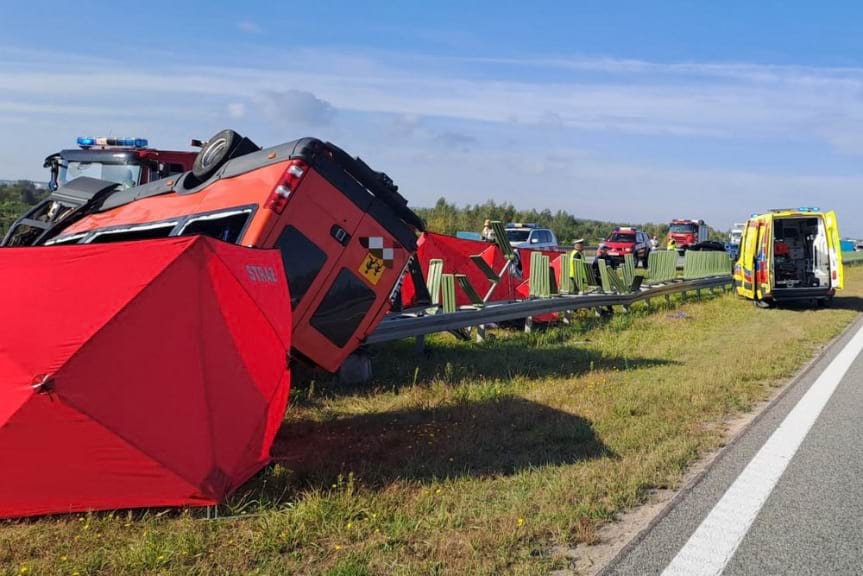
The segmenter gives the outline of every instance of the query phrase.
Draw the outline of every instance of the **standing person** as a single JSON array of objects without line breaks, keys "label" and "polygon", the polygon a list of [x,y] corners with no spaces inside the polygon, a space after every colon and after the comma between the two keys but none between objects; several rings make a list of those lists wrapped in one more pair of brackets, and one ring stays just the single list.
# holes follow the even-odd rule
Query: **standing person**
[{"label": "standing person", "polygon": [[675,240],[671,237],[670,237],[668,242],[667,249],[670,251],[675,250],[675,252],[677,248]]},{"label": "standing person", "polygon": [[659,243],[656,235],[653,235],[650,242],[651,244],[651,250],[655,250],[659,247]]},{"label": "standing person", "polygon": [[585,259],[584,252],[584,239],[582,238],[574,241],[573,247],[573,251],[570,255],[570,277],[574,279],[576,278],[576,264],[578,260],[582,261]]},{"label": "standing person", "polygon": [[491,225],[491,219],[485,219],[483,228],[481,234],[482,240],[489,242],[495,242],[494,231]]},{"label": "standing person", "polygon": [[[613,269],[616,267],[614,261],[608,258],[608,248],[604,243],[600,243],[593,261],[592,266],[595,278],[601,284],[601,273],[599,267],[599,262],[601,258],[606,262],[607,266]],[[600,316],[605,317],[610,316],[613,312],[613,306],[608,306],[596,308]],[[615,274],[617,272],[610,272]]]},{"label": "standing person", "polygon": [[602,242],[598,247],[592,265],[596,279],[600,278],[599,265],[599,260],[601,259],[605,260],[607,266],[613,269],[617,268],[614,260],[609,258],[608,253],[608,247]]}]

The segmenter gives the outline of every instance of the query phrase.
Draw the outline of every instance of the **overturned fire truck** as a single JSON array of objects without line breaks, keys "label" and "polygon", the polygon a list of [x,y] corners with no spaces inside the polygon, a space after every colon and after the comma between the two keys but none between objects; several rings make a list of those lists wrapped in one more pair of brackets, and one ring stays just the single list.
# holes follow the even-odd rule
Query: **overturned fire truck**
[{"label": "overturned fire truck", "polygon": [[422,220],[411,210],[391,179],[330,143],[307,137],[264,149],[231,130],[223,130],[204,143],[189,171],[128,189],[114,182],[83,176],[66,182],[12,226],[3,241],[3,246],[57,246],[128,241],[200,234],[247,247],[278,249],[281,256],[292,300],[293,354],[334,372],[377,325],[388,311],[417,245],[417,234],[423,230]]}]

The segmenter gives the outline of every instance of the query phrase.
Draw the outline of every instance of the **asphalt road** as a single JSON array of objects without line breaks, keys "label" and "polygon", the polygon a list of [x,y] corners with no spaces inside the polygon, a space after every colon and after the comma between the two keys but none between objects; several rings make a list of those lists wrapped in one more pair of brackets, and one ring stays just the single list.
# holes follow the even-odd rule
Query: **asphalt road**
[{"label": "asphalt road", "polygon": [[739,438],[725,449],[703,475],[685,488],[658,519],[601,572],[603,576],[664,574],[786,575],[863,574],[863,353],[863,319],[859,320],[827,349],[823,355],[751,424]]}]

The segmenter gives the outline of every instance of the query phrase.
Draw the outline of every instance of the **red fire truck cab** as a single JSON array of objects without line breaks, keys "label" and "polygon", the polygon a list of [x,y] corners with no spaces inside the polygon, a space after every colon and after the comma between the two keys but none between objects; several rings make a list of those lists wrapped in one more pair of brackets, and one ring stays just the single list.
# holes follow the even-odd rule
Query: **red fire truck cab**
[{"label": "red fire truck cab", "polygon": [[79,147],[75,149],[65,149],[47,157],[44,162],[44,167],[50,170],[49,189],[54,190],[81,175],[113,182],[127,188],[185,172],[191,169],[198,152],[192,151],[181,151],[161,150],[149,147],[148,140],[141,138],[108,138],[78,137],[77,142]]},{"label": "red fire truck cab", "polygon": [[670,247],[672,242],[678,251],[685,251],[687,247],[707,240],[709,231],[708,227],[703,220],[676,219],[671,221],[667,240]]}]

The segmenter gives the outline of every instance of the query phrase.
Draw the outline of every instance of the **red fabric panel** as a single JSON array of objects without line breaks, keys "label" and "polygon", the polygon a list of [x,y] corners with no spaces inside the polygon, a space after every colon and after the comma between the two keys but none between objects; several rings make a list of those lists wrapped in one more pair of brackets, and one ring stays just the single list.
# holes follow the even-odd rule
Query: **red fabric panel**
[{"label": "red fabric panel", "polygon": [[0,517],[4,518],[103,509],[132,508],[159,505],[167,506],[189,504],[208,505],[215,501],[196,498],[197,490],[147,456],[138,451],[115,434],[75,410],[64,405],[56,396],[40,395],[34,397],[2,427],[0,436]]},{"label": "red fabric panel", "polygon": [[[15,477],[0,476],[0,517],[86,509],[209,503],[220,500],[268,462],[271,442],[280,424],[288,398],[289,380],[286,364],[291,324],[289,299],[279,254],[225,245],[209,239],[196,237],[98,246],[60,247],[44,249],[67,275],[76,272],[68,261],[90,263],[89,251],[97,252],[100,270],[85,270],[127,298],[125,304],[114,299],[113,317],[108,316],[107,307],[94,304],[104,321],[97,331],[92,322],[84,322],[86,331],[67,341],[55,338],[50,322],[28,332],[31,320],[26,313],[14,314],[0,303],[0,316],[10,320],[0,341],[1,351],[15,332],[27,334],[53,369],[60,357],[67,359],[51,372],[50,394],[35,394],[31,386],[33,376],[12,353],[0,353],[0,454],[0,470],[17,467]],[[63,314],[62,304],[89,300],[79,292],[95,283],[58,278],[58,283],[67,287],[62,299],[45,300],[37,310]],[[41,477],[47,469],[59,478],[75,477],[67,491],[61,481],[51,485],[52,495],[41,500],[28,484],[48,489]],[[144,283],[140,274],[120,274],[132,255],[143,259],[141,268],[150,270],[151,278]],[[54,445],[61,436],[64,456],[56,461],[53,449],[43,451],[41,446]],[[153,489],[139,489],[139,476],[149,478]],[[71,305],[74,315],[87,318],[87,308]],[[34,366],[39,366],[22,347],[20,354]],[[159,255],[163,247],[171,259]],[[245,265],[256,267],[250,275]]]},{"label": "red fabric panel", "polygon": [[0,349],[30,376],[55,372],[93,334],[107,322],[187,247],[190,238],[178,238],[158,242],[140,242],[110,245],[106,244],[67,247],[11,248],[0,250],[0,285],[4,287],[0,309]]},{"label": "red fabric panel", "polygon": [[[425,274],[428,269],[428,264],[431,259],[442,259],[444,263],[444,273],[465,274],[480,296],[484,296],[491,284],[486,277],[470,259],[471,255],[480,254],[496,273],[501,270],[505,262],[503,255],[497,245],[492,243],[462,239],[428,232],[422,235],[418,244],[417,257]],[[517,249],[520,259],[522,273],[520,278],[508,274],[497,286],[489,301],[524,299],[529,298],[530,261],[533,250],[525,249]],[[412,280],[409,276],[405,278],[402,292],[403,306],[409,307],[415,304],[415,291]],[[550,257],[551,265],[559,277],[561,251],[541,250],[542,253]],[[456,284],[457,305],[467,305],[471,302]],[[557,314],[548,314],[533,318],[535,321],[544,322],[555,320]]]},{"label": "red fabric panel", "polygon": [[[427,273],[429,261],[433,259],[443,259],[443,273],[462,274],[466,275],[474,288],[481,297],[485,295],[491,284],[483,273],[469,258],[473,255],[481,255],[495,272],[499,272],[505,264],[505,259],[497,246],[487,242],[468,240],[427,232],[422,235],[418,243],[417,257],[424,273]],[[490,299],[494,301],[514,299],[516,293],[515,289],[520,280],[511,276],[506,276],[497,286]],[[411,279],[408,275],[405,279],[402,291],[403,305],[408,307],[414,304],[415,290]],[[458,306],[472,303],[456,284],[456,298]]]}]

